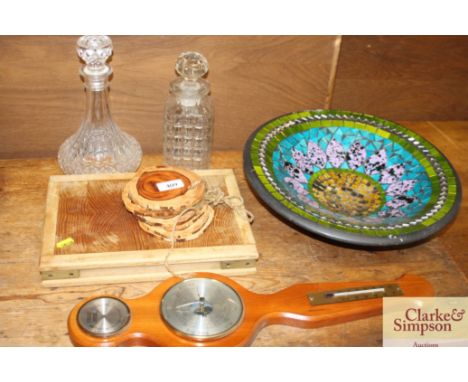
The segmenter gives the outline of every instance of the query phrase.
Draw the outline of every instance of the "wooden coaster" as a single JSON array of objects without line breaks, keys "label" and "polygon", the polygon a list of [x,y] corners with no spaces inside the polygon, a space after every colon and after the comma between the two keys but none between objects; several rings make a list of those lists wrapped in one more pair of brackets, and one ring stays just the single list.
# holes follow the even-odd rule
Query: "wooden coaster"
[{"label": "wooden coaster", "polygon": [[[201,236],[209,226],[213,220],[214,216],[214,211],[212,207],[206,204],[206,211],[197,218],[188,228],[181,230],[176,230],[174,233],[174,241],[181,242],[195,239]],[[140,221],[138,223],[140,227],[146,232],[158,237],[162,238],[167,241],[172,241],[172,230],[167,230],[160,227],[151,226]]]},{"label": "wooden coaster", "polygon": [[150,217],[142,215],[136,215],[137,219],[142,222],[150,226],[160,227],[172,231],[173,227],[177,222],[176,230],[182,230],[189,227],[201,214],[205,213],[203,206],[199,206],[189,210],[181,216],[177,215],[176,217],[168,218],[160,218]]},{"label": "wooden coaster", "polygon": [[[146,199],[160,201],[173,199],[178,196],[185,194],[191,185],[191,180],[181,173],[169,170],[162,170],[158,171],[145,171],[138,179],[136,186],[138,194]],[[167,187],[163,187],[166,185],[170,185]],[[170,187],[171,184],[175,186]]]},{"label": "wooden coaster", "polygon": [[[200,213],[196,215],[191,219],[190,224],[186,227],[182,229],[176,231],[176,237],[184,237],[184,235],[197,231],[204,225],[209,217],[209,213],[210,209],[212,210],[211,206],[205,205]],[[149,233],[154,232],[169,238],[172,235],[173,227],[168,227],[152,225],[139,221],[139,225],[145,227]]]},{"label": "wooden coaster", "polygon": [[[144,231],[167,241],[171,241],[173,235],[175,241],[185,241],[194,239],[202,235],[213,219],[214,211],[212,207],[205,203],[204,198],[207,186],[200,176],[190,171],[173,167],[150,167],[140,171],[126,184],[122,193],[122,199],[126,208],[137,217],[139,226]],[[183,213],[183,216],[178,216]]]},{"label": "wooden coaster", "polygon": [[[192,207],[198,207],[204,201],[202,200],[194,206],[188,206],[182,205],[182,209],[175,209],[172,207],[167,207],[163,206],[159,209],[151,209],[140,205],[134,202],[129,196],[128,192],[130,185],[128,182],[122,193],[122,199],[126,209],[132,213],[137,216],[151,217],[159,219],[161,218],[165,218],[167,219],[177,217],[177,215],[185,209]],[[203,186],[204,188],[204,182],[202,182]]]},{"label": "wooden coaster", "polygon": [[[144,170],[131,179],[124,189],[122,196],[125,204],[130,211],[141,215],[157,217],[172,217],[177,215],[184,210],[198,204],[203,199],[206,189],[205,182],[196,173],[181,169],[169,167],[153,167]],[[172,181],[180,181],[184,186],[170,191],[158,191],[155,187],[154,179],[169,179]],[[142,193],[152,198],[152,200],[140,194],[138,184]],[[174,197],[168,199],[169,194]],[[144,178],[140,179],[141,175]]]}]

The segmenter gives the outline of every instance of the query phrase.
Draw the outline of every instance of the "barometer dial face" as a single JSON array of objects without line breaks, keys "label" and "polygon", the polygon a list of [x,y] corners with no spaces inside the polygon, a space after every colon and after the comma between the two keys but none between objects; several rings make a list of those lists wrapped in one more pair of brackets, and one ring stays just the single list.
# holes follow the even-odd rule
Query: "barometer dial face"
[{"label": "barometer dial face", "polygon": [[122,301],[118,299],[110,297],[100,297],[89,301],[82,306],[78,313],[78,324],[84,331],[93,336],[98,337],[108,337],[116,334],[126,327],[130,320],[130,311],[127,305]]},{"label": "barometer dial face", "polygon": [[163,297],[160,308],[162,317],[167,324],[179,334],[198,339],[211,339],[223,337],[230,333],[241,323],[244,311],[243,303],[237,292],[231,287],[224,283],[214,279],[206,278],[192,278],[181,281],[170,288]]}]

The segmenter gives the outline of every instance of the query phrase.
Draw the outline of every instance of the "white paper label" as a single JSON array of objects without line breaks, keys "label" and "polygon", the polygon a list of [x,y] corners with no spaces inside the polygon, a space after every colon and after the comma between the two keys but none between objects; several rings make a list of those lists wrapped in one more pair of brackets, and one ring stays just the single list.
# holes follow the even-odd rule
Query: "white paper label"
[{"label": "white paper label", "polygon": [[170,181],[155,183],[157,190],[161,192],[166,191],[182,188],[184,187],[184,185],[183,181],[179,179],[175,179]]}]

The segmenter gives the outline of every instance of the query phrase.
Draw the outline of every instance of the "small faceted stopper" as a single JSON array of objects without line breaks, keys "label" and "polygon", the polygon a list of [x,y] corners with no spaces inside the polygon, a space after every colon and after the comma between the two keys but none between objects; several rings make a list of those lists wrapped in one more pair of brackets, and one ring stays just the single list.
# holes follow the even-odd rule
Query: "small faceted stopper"
[{"label": "small faceted stopper", "polygon": [[175,68],[177,73],[186,79],[191,80],[195,80],[204,76],[208,71],[208,62],[205,57],[201,54],[197,52],[184,52],[178,57]]},{"label": "small faceted stopper", "polygon": [[107,36],[103,35],[99,36],[81,36],[77,42],[77,54],[86,64],[85,70],[92,72],[98,72],[107,71],[110,69],[106,63],[112,54],[113,48],[111,39]]}]

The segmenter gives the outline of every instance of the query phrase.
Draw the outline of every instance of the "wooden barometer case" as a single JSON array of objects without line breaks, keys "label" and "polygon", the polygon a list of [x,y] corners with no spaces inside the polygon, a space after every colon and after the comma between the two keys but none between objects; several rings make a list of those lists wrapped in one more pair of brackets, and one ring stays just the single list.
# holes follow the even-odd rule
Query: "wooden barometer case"
[{"label": "wooden barometer case", "polygon": [[69,335],[74,345],[79,346],[241,346],[251,344],[260,330],[267,325],[279,324],[305,328],[314,328],[336,324],[382,314],[382,297],[400,296],[411,297],[433,296],[433,288],[424,278],[414,275],[406,275],[396,280],[384,282],[380,281],[298,284],[272,294],[257,294],[246,289],[228,277],[209,273],[196,273],[187,278],[173,277],[163,282],[145,296],[129,300],[108,296],[91,297],[78,304],[70,313],[68,321]]}]

